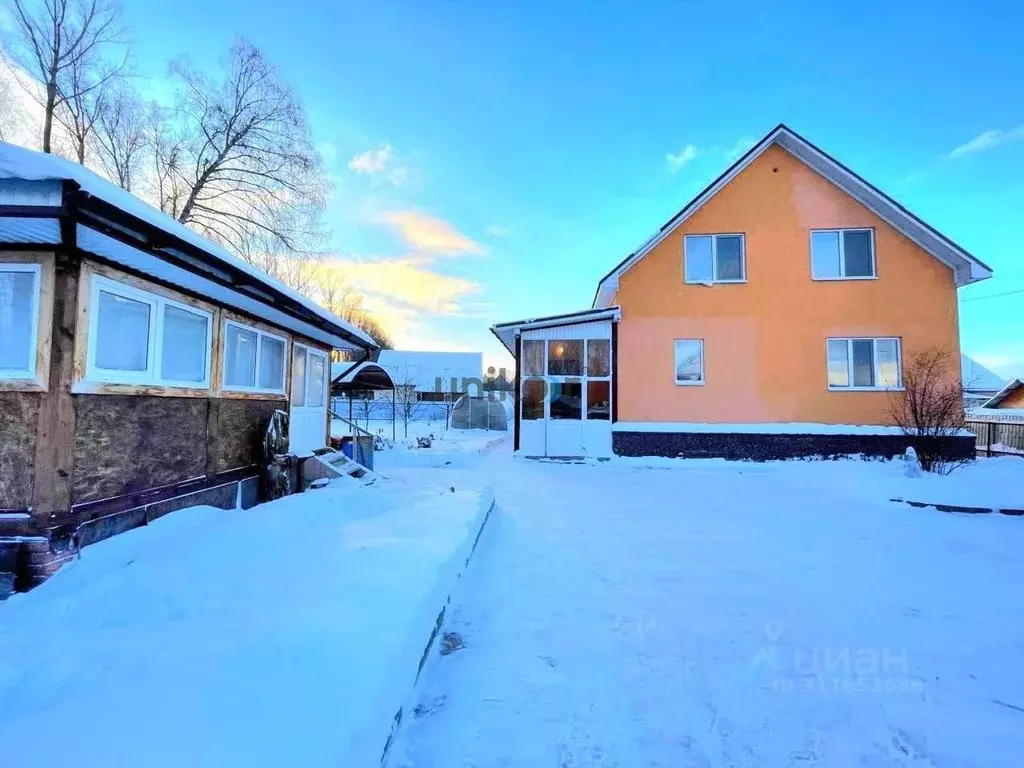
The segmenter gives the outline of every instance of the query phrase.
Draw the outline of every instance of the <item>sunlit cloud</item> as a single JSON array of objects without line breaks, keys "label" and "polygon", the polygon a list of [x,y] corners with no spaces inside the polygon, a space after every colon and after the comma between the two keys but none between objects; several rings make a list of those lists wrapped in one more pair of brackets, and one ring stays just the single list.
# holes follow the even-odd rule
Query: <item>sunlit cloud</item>
[{"label": "sunlit cloud", "polygon": [[670,172],[675,172],[680,170],[694,159],[698,154],[698,148],[690,143],[677,153],[667,153],[666,158]]},{"label": "sunlit cloud", "polygon": [[479,255],[485,253],[482,246],[458,230],[450,222],[416,211],[389,211],[381,215],[381,220],[394,227],[405,242],[414,249],[435,256],[444,256]]},{"label": "sunlit cloud", "polygon": [[378,174],[386,170],[393,159],[393,149],[389,143],[379,147],[371,149],[357,155],[350,159],[348,166],[353,172],[367,174]]}]

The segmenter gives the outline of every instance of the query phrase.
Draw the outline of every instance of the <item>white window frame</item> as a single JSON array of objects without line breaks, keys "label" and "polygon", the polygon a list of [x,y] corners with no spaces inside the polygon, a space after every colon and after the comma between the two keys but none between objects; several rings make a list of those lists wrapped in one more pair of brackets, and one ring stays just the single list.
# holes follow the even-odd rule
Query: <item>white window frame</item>
[{"label": "white window frame", "polygon": [[[878,279],[875,245],[875,230],[870,227],[849,227],[845,228],[833,228],[811,229],[808,236],[811,276],[814,281],[873,280]],[[868,276],[846,276],[845,239],[843,235],[846,232],[869,232],[869,238],[872,274]],[[813,239],[815,234],[826,234],[828,233],[837,233],[838,237],[840,275],[834,277],[820,276],[814,275]]]},{"label": "white window frame", "polygon": [[2,262],[0,266],[0,271],[5,272],[31,273],[34,275],[31,308],[32,319],[30,332],[29,357],[28,367],[24,369],[0,369],[0,380],[32,380],[36,377],[37,360],[39,353],[37,348],[39,332],[42,272],[40,263],[14,263]]},{"label": "white window frame", "polygon": [[[826,381],[828,390],[837,392],[860,391],[903,391],[903,362],[902,341],[900,337],[892,336],[868,337],[860,336],[856,337],[828,337],[825,342],[826,374]],[[872,341],[872,355],[873,375],[875,382],[879,380],[878,341],[895,341],[897,354],[897,384],[893,386],[854,386],[852,341]],[[847,373],[849,384],[845,386],[828,384],[829,365],[828,352],[829,342],[846,341],[847,351]]]},{"label": "white window frame", "polygon": [[[705,350],[704,339],[700,338],[681,338],[673,340],[673,378],[677,386],[703,386],[706,384],[705,361]],[[681,342],[697,342],[700,347],[700,379],[696,381],[688,380],[679,380],[677,376],[678,369],[677,358],[677,345]]]},{"label": "white window frame", "polygon": [[[287,338],[235,320],[225,319],[222,334],[222,358],[224,362],[222,366],[222,389],[228,391],[285,395],[289,371],[289,362],[292,351]],[[255,360],[255,374],[254,379],[256,386],[249,386],[230,384],[226,382],[227,364],[227,329],[230,325],[242,330],[255,333],[257,337],[257,348]],[[264,336],[284,343],[282,383],[280,388],[262,388],[258,386],[260,366],[263,349],[263,340]]]},{"label": "white window frame", "polygon": [[[740,232],[734,233],[705,233],[701,234],[695,233],[684,236],[683,271],[684,283],[694,285],[725,284],[741,284],[747,282],[745,234]],[[690,239],[711,237],[712,245],[712,281],[700,280],[691,280],[687,278],[686,262],[687,244]],[[742,279],[718,279],[717,252],[717,242],[719,237],[739,237],[741,248],[741,263]]]},{"label": "white window frame", "polygon": [[[206,390],[210,388],[212,356],[212,336],[214,320],[212,312],[106,277],[92,274],[90,289],[90,318],[87,343],[85,381],[98,383],[161,386],[173,388]],[[99,304],[101,291],[146,304],[150,307],[147,363],[145,371],[123,371],[98,368],[95,361],[98,344],[99,318]],[[205,358],[204,377],[202,381],[182,381],[164,378],[161,371],[163,346],[164,310],[167,306],[204,317],[206,321]]]}]

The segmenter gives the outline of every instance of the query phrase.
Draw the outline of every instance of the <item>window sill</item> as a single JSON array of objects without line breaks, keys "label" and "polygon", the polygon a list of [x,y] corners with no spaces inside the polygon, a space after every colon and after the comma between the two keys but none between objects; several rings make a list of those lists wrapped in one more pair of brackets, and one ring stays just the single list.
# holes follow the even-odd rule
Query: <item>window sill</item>
[{"label": "window sill", "polygon": [[714,280],[704,281],[688,280],[684,279],[684,284],[697,286],[712,287],[716,285],[730,285],[745,284],[749,281],[745,279],[739,280]]},{"label": "window sill", "polygon": [[812,281],[819,282],[835,282],[858,281],[871,281],[879,279],[877,275],[871,276],[832,277],[816,277],[812,275]]},{"label": "window sill", "polygon": [[905,387],[900,386],[898,387],[841,387],[829,386],[827,391],[834,392],[900,392],[905,391]]},{"label": "window sill", "polygon": [[675,383],[676,386],[685,387],[700,386],[704,386],[706,382],[702,380],[703,381],[682,381],[676,380]]},{"label": "window sill", "polygon": [[160,384],[148,383],[109,382],[86,380],[81,380],[73,383],[71,393],[77,395],[89,394],[98,395],[123,395],[169,397],[200,398],[211,398],[217,396],[210,388],[172,386]]}]

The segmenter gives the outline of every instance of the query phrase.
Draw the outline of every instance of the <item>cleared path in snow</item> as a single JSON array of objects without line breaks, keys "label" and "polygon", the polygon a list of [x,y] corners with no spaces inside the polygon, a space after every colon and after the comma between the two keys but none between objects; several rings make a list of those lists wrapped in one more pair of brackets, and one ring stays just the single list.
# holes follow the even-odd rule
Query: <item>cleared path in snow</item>
[{"label": "cleared path in snow", "polygon": [[511,459],[502,445],[470,470],[395,469],[393,475],[453,484],[490,481],[499,505],[443,628],[460,635],[465,647],[432,659],[420,687],[418,710],[408,718],[388,760],[389,768],[648,766],[1017,766],[1024,744],[1024,521],[1000,516],[955,516],[886,503],[878,490],[898,468],[857,462],[768,465],[712,463],[673,469],[545,464]]}]

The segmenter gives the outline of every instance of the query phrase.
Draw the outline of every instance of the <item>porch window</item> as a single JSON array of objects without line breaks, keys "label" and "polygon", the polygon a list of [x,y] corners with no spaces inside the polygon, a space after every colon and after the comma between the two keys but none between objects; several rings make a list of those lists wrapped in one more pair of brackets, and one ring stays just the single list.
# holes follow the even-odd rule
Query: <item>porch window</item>
[{"label": "porch window", "polygon": [[522,359],[523,375],[528,376],[543,376],[545,372],[544,368],[545,360],[545,342],[542,340],[523,340],[521,353]]},{"label": "porch window", "polygon": [[548,375],[583,376],[584,344],[583,340],[549,340],[548,345]]},{"label": "porch window", "polygon": [[704,385],[704,377],[703,340],[695,339],[681,339],[675,341],[675,384],[680,385]]},{"label": "porch window", "polygon": [[587,420],[609,420],[611,411],[610,404],[610,381],[591,380],[587,381]]},{"label": "porch window", "polygon": [[606,339],[591,339],[587,341],[587,362],[586,375],[596,377],[604,377],[610,375],[610,341]]},{"label": "porch window", "polygon": [[284,392],[285,357],[286,339],[262,330],[230,320],[225,322],[224,347],[224,389],[280,394]]},{"label": "porch window", "polygon": [[832,390],[883,390],[898,389],[901,385],[901,357],[900,340],[896,338],[834,338],[827,341],[828,388]]},{"label": "porch window", "polygon": [[876,277],[875,268],[873,233],[872,229],[845,229],[843,230],[816,230],[811,232],[811,258],[812,278],[816,280],[868,279]]},{"label": "porch window", "polygon": [[522,383],[521,408],[521,420],[544,420],[545,383],[544,379],[524,379]]},{"label": "porch window", "polygon": [[567,381],[565,382],[551,382],[552,394],[550,408],[550,419],[555,420],[582,420],[582,383],[577,381]]},{"label": "porch window", "polygon": [[692,235],[684,237],[684,278],[686,283],[695,283],[699,284],[741,282],[746,281],[744,238],[742,234],[718,234],[716,235]]},{"label": "porch window", "polygon": [[108,278],[92,276],[86,379],[95,382],[199,388],[209,387],[212,316],[209,312]]},{"label": "porch window", "polygon": [[36,345],[38,325],[40,290],[40,266],[36,264],[5,264],[0,264],[0,379],[30,379],[34,377],[36,365]]}]

